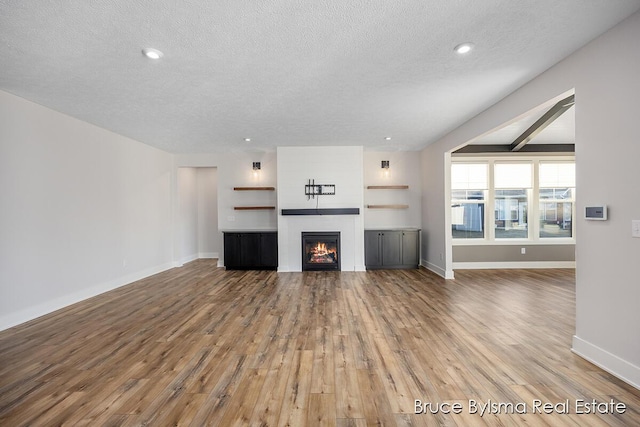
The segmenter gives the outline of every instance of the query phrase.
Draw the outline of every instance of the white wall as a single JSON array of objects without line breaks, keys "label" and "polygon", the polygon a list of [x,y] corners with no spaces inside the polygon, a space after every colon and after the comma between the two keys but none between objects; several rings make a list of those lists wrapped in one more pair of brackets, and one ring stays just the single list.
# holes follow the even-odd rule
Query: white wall
[{"label": "white wall", "polygon": [[198,241],[198,258],[218,258],[222,250],[222,234],[218,229],[217,172],[217,168],[196,168],[197,190],[197,209],[198,225],[197,229]]},{"label": "white wall", "polygon": [[[582,212],[586,204],[607,203],[610,209],[610,219],[605,222],[578,220],[576,252],[577,279],[576,288],[576,333],[573,344],[574,351],[640,388],[640,282],[634,268],[640,258],[640,239],[631,237],[631,219],[640,219],[640,195],[635,177],[640,150],[637,127],[637,101],[640,95],[640,50],[636,49],[640,36],[640,13],[636,13],[623,22],[493,106],[424,150],[422,155],[423,173],[423,227],[431,241],[426,244],[426,262],[439,264],[438,255],[449,250],[444,234],[448,203],[444,200],[446,153],[476,137],[497,127],[532,109],[546,109],[575,87],[576,103],[576,158],[577,212]],[[450,271],[451,259],[449,255],[440,265],[446,272]]]},{"label": "white wall", "polygon": [[178,260],[181,265],[198,258],[198,212],[197,177],[195,168],[179,168],[177,172],[178,202],[178,216],[179,256]]},{"label": "white wall", "polygon": [[[186,167],[196,168],[198,172],[197,182],[199,195],[205,192],[215,195],[215,214],[211,211],[213,204],[206,207],[199,205],[199,244],[206,245],[199,248],[199,258],[218,257],[218,266],[224,266],[223,231],[264,230],[275,231],[277,227],[277,210],[237,211],[233,206],[268,205],[277,205],[277,191],[234,191],[233,187],[268,186],[276,187],[276,155],[272,152],[242,152],[240,153],[224,153],[180,154],[175,155],[175,169]],[[261,171],[255,176],[252,169],[252,162],[261,161]],[[199,203],[213,203],[208,195],[205,199],[198,197]],[[211,221],[215,219],[215,230]]]},{"label": "white wall", "polygon": [[[363,178],[363,147],[332,147],[279,147],[277,151],[278,185],[278,212],[283,209],[346,208],[360,208],[360,215],[302,216],[286,216],[278,215],[278,233],[279,271],[301,271],[301,231],[341,231],[341,270],[346,271],[364,271]],[[304,190],[309,179],[314,179],[316,184],[335,184],[335,195],[327,195],[308,200]]]},{"label": "white wall", "polygon": [[[364,219],[365,229],[396,228],[421,228],[421,199],[420,152],[385,152],[365,151],[363,164],[364,172]],[[409,205],[409,209],[368,209],[366,205],[384,205],[393,204]],[[387,185],[409,185],[409,190],[369,189],[365,187]],[[381,167],[381,160],[390,160],[390,167],[386,175]]]},{"label": "white wall", "polygon": [[450,177],[445,171],[450,167],[450,155],[441,149],[442,143],[437,143],[426,148],[421,154],[422,200],[421,264],[427,268],[446,278],[453,278],[451,238],[447,236],[445,225],[445,216],[449,213],[447,208],[449,204],[446,199],[445,191],[446,185]]},{"label": "white wall", "polygon": [[640,191],[638,187],[638,161],[640,157],[640,135],[638,131],[638,100],[640,96],[640,51],[637,44],[640,39],[640,13],[636,13],[620,26],[591,44],[562,67],[576,75],[576,140],[578,212],[582,212],[585,206],[601,203],[609,205],[610,220],[606,222],[580,220],[577,224],[577,284],[576,335],[574,339],[574,350],[624,377],[640,389],[640,281],[636,268],[640,255],[640,238],[631,238],[631,219],[640,219]]},{"label": "white wall", "polygon": [[2,207],[0,213],[0,329],[4,329],[105,291],[171,267],[173,259],[171,188],[173,157],[169,154],[6,93],[0,91],[0,189]]},{"label": "white wall", "polygon": [[180,265],[199,258],[218,258],[222,245],[222,234],[218,231],[217,196],[217,173],[216,168],[203,168],[179,167],[177,173],[178,223],[177,227],[178,239],[178,258]]},{"label": "white wall", "polygon": [[[224,231],[247,230],[267,230],[274,231],[277,226],[277,210],[246,210],[242,211],[234,210],[234,206],[275,206],[277,201],[276,191],[233,191],[234,187],[246,187],[259,186],[276,187],[276,153],[230,153],[223,156],[225,160],[218,165],[219,177],[219,184],[218,225],[219,229]],[[255,176],[252,169],[252,162],[261,162],[261,171]]]}]

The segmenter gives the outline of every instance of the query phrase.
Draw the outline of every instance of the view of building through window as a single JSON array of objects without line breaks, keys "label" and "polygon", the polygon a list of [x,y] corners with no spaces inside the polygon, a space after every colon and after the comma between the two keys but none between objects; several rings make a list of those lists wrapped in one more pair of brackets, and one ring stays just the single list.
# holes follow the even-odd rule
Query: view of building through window
[{"label": "view of building through window", "polygon": [[573,215],[575,184],[575,163],[542,163],[541,161],[539,171],[539,197],[540,227],[539,238],[557,238],[562,237],[569,238],[573,237],[572,227],[573,225]]},{"label": "view of building through window", "polygon": [[495,163],[494,170],[495,207],[494,234],[496,239],[503,238],[517,238],[524,239],[528,238],[529,229],[528,224],[529,194],[532,187],[532,163]]},{"label": "view of building through window", "polygon": [[[575,163],[571,161],[516,161],[488,160],[475,162],[467,161],[453,162],[451,166],[451,213],[452,235],[454,239],[519,239],[538,240],[558,238],[572,238],[575,195]],[[493,214],[489,216],[484,215],[488,205],[493,207]],[[539,218],[539,224],[531,223],[530,218]]]},{"label": "view of building through window", "polygon": [[485,163],[457,163],[452,165],[452,230],[454,238],[477,239],[483,239],[485,236],[485,202],[488,185],[488,165]]}]

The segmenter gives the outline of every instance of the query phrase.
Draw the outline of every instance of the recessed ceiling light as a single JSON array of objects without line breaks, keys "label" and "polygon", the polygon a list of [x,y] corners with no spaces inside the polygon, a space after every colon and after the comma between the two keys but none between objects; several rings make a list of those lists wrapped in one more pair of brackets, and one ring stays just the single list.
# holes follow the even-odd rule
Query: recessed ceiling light
[{"label": "recessed ceiling light", "polygon": [[473,49],[474,45],[474,44],[470,42],[466,42],[458,45],[453,50],[459,54],[464,54],[468,53]]},{"label": "recessed ceiling light", "polygon": [[385,140],[389,141],[393,138],[390,137],[385,137]]},{"label": "recessed ceiling light", "polygon": [[251,140],[251,138],[244,138],[245,143],[246,142],[250,142]]},{"label": "recessed ceiling light", "polygon": [[142,53],[148,58],[156,60],[162,58],[164,54],[160,51],[156,49],[150,48],[143,48]]}]

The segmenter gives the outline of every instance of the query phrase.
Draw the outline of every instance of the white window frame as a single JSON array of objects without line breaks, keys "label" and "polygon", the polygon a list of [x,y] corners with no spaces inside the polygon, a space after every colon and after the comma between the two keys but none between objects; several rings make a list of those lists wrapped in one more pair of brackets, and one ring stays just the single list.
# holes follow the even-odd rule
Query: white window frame
[{"label": "white window frame", "polygon": [[[530,221],[532,212],[531,199],[533,196],[532,192],[534,180],[534,170],[536,167],[531,160],[519,158],[515,159],[494,159],[490,164],[490,175],[493,179],[492,186],[489,190],[493,197],[492,206],[492,217],[489,224],[492,230],[491,235],[492,240],[503,244],[506,242],[517,242],[515,243],[529,242],[532,238]],[[497,238],[495,235],[495,231],[496,225],[494,212],[496,200],[496,190],[503,190],[507,188],[495,188],[495,168],[496,164],[526,164],[531,165],[531,177],[530,177],[532,184],[529,188],[525,188],[527,195],[527,217],[528,221],[527,226],[527,238]]]},{"label": "white window frame", "polygon": [[[488,202],[489,188],[485,189],[472,189],[471,191],[485,191],[485,196],[483,200],[469,200],[467,199],[463,200],[453,199],[453,191],[457,191],[450,188],[449,195],[449,210],[451,216],[453,203],[464,204],[471,204],[484,203],[484,217],[483,224],[484,238],[457,238],[452,240],[486,242],[488,230],[487,228],[488,222],[487,216],[488,216],[487,210]],[[490,177],[491,175],[489,171],[491,167],[486,161],[482,160],[469,159],[469,161],[463,162],[457,162],[455,163],[486,164],[487,166],[487,187],[491,186]],[[450,224],[449,233],[453,234],[452,229],[451,230],[453,224]],[[451,175],[451,170],[448,171]]]},{"label": "white window frame", "polygon": [[[571,199],[545,199],[544,202],[553,202],[557,203],[561,202],[571,202],[572,205],[571,238],[563,237],[544,238],[540,237],[540,211],[539,204],[543,201],[540,197],[540,187],[537,188],[537,209],[538,211],[536,221],[537,230],[535,235],[539,241],[544,242],[545,244],[557,241],[561,243],[566,243],[568,242],[575,243],[576,219],[576,189],[574,185]],[[536,169],[539,175],[539,163],[568,163],[573,162],[575,165],[575,159],[559,159],[555,158],[549,159],[544,158],[538,160],[538,166]],[[539,177],[538,175],[535,184],[539,186]],[[560,187],[552,187],[556,189]]]},{"label": "white window frame", "polygon": [[[577,193],[575,189],[572,201],[572,237],[540,238],[540,204],[539,167],[540,163],[548,163],[555,162],[562,163],[575,162],[575,156],[534,155],[510,154],[511,155],[482,156],[464,155],[451,157],[451,164],[458,163],[488,163],[488,190],[484,201],[485,205],[484,226],[485,231],[484,238],[453,238],[451,224],[446,232],[451,233],[451,241],[453,246],[513,245],[557,245],[576,244],[576,205]],[[495,238],[495,178],[494,163],[519,163],[532,163],[532,187],[529,191],[528,198],[528,238],[524,239],[508,238]],[[449,188],[448,194],[450,195],[448,208],[450,209],[453,202],[451,195],[453,190]]]}]

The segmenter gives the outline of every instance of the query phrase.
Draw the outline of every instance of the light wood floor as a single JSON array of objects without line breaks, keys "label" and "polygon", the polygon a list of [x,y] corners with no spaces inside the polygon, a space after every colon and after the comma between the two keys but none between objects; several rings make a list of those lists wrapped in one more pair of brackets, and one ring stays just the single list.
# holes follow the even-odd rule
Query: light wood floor
[{"label": "light wood floor", "polygon": [[[390,425],[496,426],[541,425],[557,426],[640,425],[640,392],[570,352],[574,323],[575,284],[573,270],[497,271],[456,272],[456,281],[445,281],[425,270],[404,271],[279,273],[262,271],[230,272],[215,268],[215,262],[200,260],[102,295],[0,333],[0,426],[39,425],[248,425],[271,426],[335,425],[340,426]],[[627,413],[615,415],[575,414],[575,399],[624,402]],[[471,414],[469,400],[528,405],[529,414]],[[415,399],[434,404],[459,403],[463,408],[462,414],[415,414]],[[533,399],[554,403],[569,401],[570,414],[531,414]]]}]

